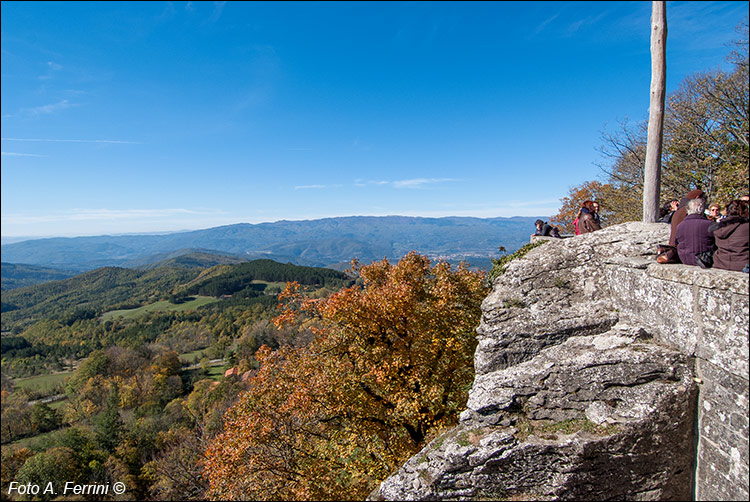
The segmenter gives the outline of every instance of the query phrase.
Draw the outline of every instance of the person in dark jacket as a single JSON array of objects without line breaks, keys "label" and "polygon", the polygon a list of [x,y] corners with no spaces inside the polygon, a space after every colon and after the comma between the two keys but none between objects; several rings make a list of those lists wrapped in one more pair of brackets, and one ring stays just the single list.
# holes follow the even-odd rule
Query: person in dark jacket
[{"label": "person in dark jacket", "polygon": [[705,200],[701,198],[690,199],[686,208],[687,215],[677,228],[674,241],[678,251],[679,258],[683,264],[697,266],[696,255],[700,253],[715,250],[714,236],[709,232],[708,228],[712,225],[712,221],[706,218],[705,214]]},{"label": "person in dark jacket", "polygon": [[703,199],[705,207],[706,195],[701,189],[695,189],[690,192],[681,200],[679,208],[676,210],[671,219],[671,230],[669,242],[670,245],[675,246],[675,236],[678,225],[684,220],[687,215],[687,205],[690,199]]},{"label": "person in dark jacket", "polygon": [[664,204],[660,211],[660,217],[659,222],[667,223],[671,223],[672,218],[674,214],[679,207],[680,201],[675,199]]},{"label": "person in dark jacket", "polygon": [[579,218],[578,225],[581,234],[588,233],[602,229],[595,216],[594,202],[586,200],[582,205]]},{"label": "person in dark jacket", "polygon": [[575,235],[579,235],[581,234],[579,226],[579,223],[581,215],[581,211],[579,208],[579,211],[574,221],[573,222],[574,227]]},{"label": "person in dark jacket", "polygon": [[600,209],[600,205],[597,201],[593,201],[592,203],[594,212],[594,217],[596,221],[596,222],[600,227],[601,229],[601,222],[599,213]]},{"label": "person in dark jacket", "polygon": [[560,238],[559,230],[555,227],[554,227],[540,219],[535,221],[536,231],[534,236],[549,236],[553,237]]},{"label": "person in dark jacket", "polygon": [[748,216],[748,203],[741,200],[732,200],[726,207],[727,217],[709,226],[709,231],[713,234],[717,248],[714,254],[714,268],[736,271],[742,271],[747,267],[750,260],[750,220]]}]

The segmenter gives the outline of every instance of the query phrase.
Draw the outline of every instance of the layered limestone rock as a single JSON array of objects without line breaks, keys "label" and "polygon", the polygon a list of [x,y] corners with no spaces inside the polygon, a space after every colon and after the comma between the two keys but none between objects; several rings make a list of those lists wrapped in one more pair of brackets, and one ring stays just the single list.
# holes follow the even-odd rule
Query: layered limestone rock
[{"label": "layered limestone rock", "polygon": [[509,264],[483,305],[483,319],[478,331],[479,344],[475,356],[476,377],[458,426],[433,440],[370,496],[374,500],[490,500],[505,498],[513,500],[594,499],[685,500],[693,497],[697,388],[690,354],[676,347],[660,343],[654,326],[641,326],[621,311],[623,305],[613,300],[613,270],[644,270],[654,262],[656,245],[668,241],[669,226],[661,224],[628,223],[570,239],[552,240]]}]

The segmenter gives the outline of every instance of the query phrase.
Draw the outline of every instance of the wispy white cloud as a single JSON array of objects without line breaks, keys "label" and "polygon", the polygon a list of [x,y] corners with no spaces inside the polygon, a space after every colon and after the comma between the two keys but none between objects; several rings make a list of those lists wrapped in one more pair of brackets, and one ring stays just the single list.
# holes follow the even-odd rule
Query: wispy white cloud
[{"label": "wispy white cloud", "polygon": [[442,206],[431,209],[426,209],[396,211],[398,214],[406,216],[437,217],[444,217],[453,216],[486,218],[524,216],[543,217],[548,218],[558,212],[560,203],[559,199],[541,199],[535,200],[514,201],[510,200],[500,204],[487,203],[467,204],[456,202],[443,204]]},{"label": "wispy white cloud", "polygon": [[460,182],[460,179],[448,178],[413,178],[415,179],[410,179],[391,181],[369,181],[357,180],[354,185],[360,187],[370,185],[391,186],[398,189],[405,189],[403,188],[414,189],[423,188],[429,185],[432,185],[446,183]]},{"label": "wispy white cloud", "polygon": [[[212,23],[218,21],[222,14],[226,1],[214,1],[213,4],[213,10],[209,18],[208,17],[208,22]],[[192,1],[188,1],[185,6],[185,10],[191,13],[195,13],[197,12],[196,3]],[[199,8],[205,3],[200,1],[197,5]]]},{"label": "wispy white cloud", "polygon": [[71,103],[65,99],[56,103],[30,108],[23,110],[26,113],[32,115],[39,115],[50,114],[73,107],[77,105]]},{"label": "wispy white cloud", "polygon": [[35,154],[29,153],[6,152],[0,152],[2,156],[17,157],[47,157],[44,155]]},{"label": "wispy white cloud", "polygon": [[355,186],[360,187],[364,187],[370,185],[388,185],[392,183],[393,182],[385,181],[375,181],[369,180],[371,181],[361,180],[356,180],[354,184]]},{"label": "wispy white cloud", "polygon": [[226,1],[215,1],[214,4],[214,10],[210,19],[211,23],[212,22],[218,21],[222,14]]},{"label": "wispy white cloud", "polygon": [[579,20],[574,22],[569,25],[567,31],[567,35],[570,36],[574,35],[582,28],[587,26],[591,26],[599,23],[604,17],[608,15],[608,11],[606,11],[601,13],[596,16],[590,16]]},{"label": "wispy white cloud", "polygon": [[117,140],[100,140],[78,139],[61,139],[39,138],[10,138],[2,137],[0,140],[5,141],[32,142],[59,142],[82,143],[100,143],[123,144],[142,144],[138,142]]},{"label": "wispy white cloud", "polygon": [[555,14],[544,21],[538,25],[534,32],[535,35],[540,33],[552,22],[557,18],[558,18],[559,14]]},{"label": "wispy white cloud", "polygon": [[310,189],[323,189],[327,187],[324,185],[301,185],[299,186],[295,186],[294,188],[295,190]]},{"label": "wispy white cloud", "polygon": [[311,185],[299,185],[294,187],[295,190],[314,189],[342,188],[341,187],[343,186],[339,184],[330,185],[315,184]]},{"label": "wispy white cloud", "polygon": [[461,180],[450,178],[417,178],[415,179],[401,180],[392,182],[395,188],[419,188],[428,185],[456,182]]},{"label": "wispy white cloud", "polygon": [[182,216],[201,216],[226,214],[222,211],[209,209],[199,210],[180,208],[154,209],[103,209],[75,209],[47,214],[37,214],[13,213],[3,214],[1,223],[12,225],[34,224],[56,222],[91,221],[147,219]]},{"label": "wispy white cloud", "polygon": [[53,73],[62,70],[63,66],[59,64],[52,61],[48,61],[47,66],[48,72],[44,75],[38,76],[39,80],[49,80],[53,78]]}]

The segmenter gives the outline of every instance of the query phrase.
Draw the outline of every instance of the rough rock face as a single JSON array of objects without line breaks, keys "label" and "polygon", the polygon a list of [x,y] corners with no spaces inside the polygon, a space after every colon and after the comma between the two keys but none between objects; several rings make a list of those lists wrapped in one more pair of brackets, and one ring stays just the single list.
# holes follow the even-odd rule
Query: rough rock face
[{"label": "rough rock face", "polygon": [[612,268],[626,262],[629,268],[644,268],[653,262],[656,245],[668,241],[669,227],[661,224],[628,223],[570,239],[553,240],[510,263],[483,304],[483,319],[478,331],[479,344],[475,356],[476,377],[459,425],[434,440],[370,495],[373,500],[454,500],[510,498],[515,500],[590,499],[681,500],[692,499],[694,465],[697,388],[689,354],[656,342],[654,335],[621,313],[612,298]]}]

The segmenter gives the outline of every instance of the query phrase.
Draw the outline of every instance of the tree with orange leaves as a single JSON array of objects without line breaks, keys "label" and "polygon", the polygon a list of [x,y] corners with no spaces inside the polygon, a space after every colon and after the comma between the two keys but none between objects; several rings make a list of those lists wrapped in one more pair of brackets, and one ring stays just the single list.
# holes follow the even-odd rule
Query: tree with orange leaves
[{"label": "tree with orange leaves", "polygon": [[[555,216],[551,217],[550,222],[558,226],[564,232],[572,234],[574,231],[574,220],[576,219],[584,201],[588,200],[600,202],[600,214],[602,226],[621,222],[613,220],[614,215],[612,209],[613,188],[611,184],[604,184],[597,181],[588,181],[569,189],[569,195],[561,199],[561,207],[559,211]],[[636,209],[640,210],[640,206]]]},{"label": "tree with orange leaves", "polygon": [[315,334],[313,341],[304,348],[283,347],[275,352],[263,347],[256,355],[261,367],[248,392],[225,415],[225,430],[206,451],[206,473],[210,481],[209,497],[221,499],[364,499],[379,482],[421,448],[427,438],[457,422],[457,412],[464,406],[473,376],[474,330],[480,319],[480,304],[486,293],[482,275],[462,267],[454,270],[445,262],[432,266],[428,258],[412,252],[393,266],[386,260],[360,267],[354,264],[364,285],[350,287],[323,299],[306,299],[293,282],[283,294],[284,312],[275,320],[277,324],[307,325]]}]

